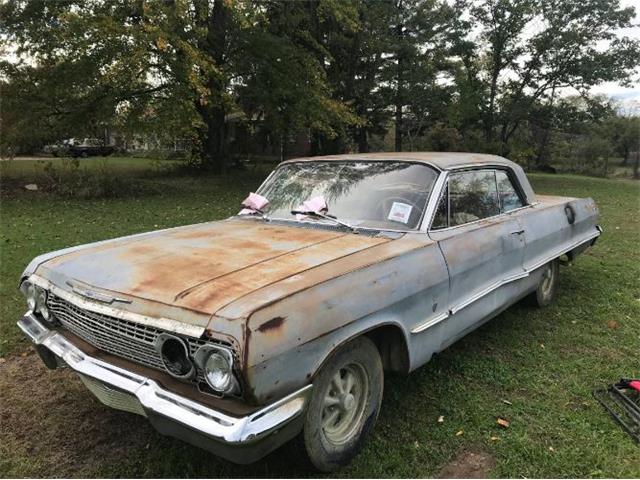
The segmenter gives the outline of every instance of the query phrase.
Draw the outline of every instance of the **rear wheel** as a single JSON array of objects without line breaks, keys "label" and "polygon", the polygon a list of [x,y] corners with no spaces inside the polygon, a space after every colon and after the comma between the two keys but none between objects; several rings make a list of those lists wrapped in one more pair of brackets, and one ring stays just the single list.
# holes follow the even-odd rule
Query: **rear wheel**
[{"label": "rear wheel", "polygon": [[319,372],[314,381],[314,387],[305,422],[304,431],[305,446],[310,459],[316,468],[326,472],[333,471],[346,464],[359,452],[366,437],[373,427],[379,412],[383,390],[383,372],[382,363],[377,348],[371,340],[365,337],[359,337],[335,352]]},{"label": "rear wheel", "polygon": [[538,307],[545,307],[551,303],[555,297],[558,285],[559,275],[559,261],[556,259],[543,266],[543,273],[537,288],[534,294],[532,294],[532,299]]}]

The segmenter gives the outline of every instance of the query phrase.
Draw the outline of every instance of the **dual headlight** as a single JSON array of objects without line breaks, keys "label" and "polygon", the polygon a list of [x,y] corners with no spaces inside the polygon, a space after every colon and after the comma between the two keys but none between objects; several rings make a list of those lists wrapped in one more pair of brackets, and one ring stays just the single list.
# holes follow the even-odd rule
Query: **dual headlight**
[{"label": "dual headlight", "polygon": [[211,352],[207,355],[203,370],[206,381],[214,390],[219,391],[233,393],[237,388],[237,384],[233,372],[233,359],[231,354],[226,350],[218,350]]},{"label": "dual headlight", "polygon": [[225,348],[213,345],[203,345],[196,351],[192,361],[189,354],[189,349],[185,341],[180,337],[163,332],[156,341],[156,349],[160,353],[164,367],[170,375],[182,380],[192,380],[196,374],[196,365],[201,370],[208,385],[216,392],[224,394],[234,394],[240,388],[233,372],[233,354]]},{"label": "dual headlight", "polygon": [[49,321],[51,317],[51,314],[47,305],[47,294],[46,290],[30,282],[26,281],[21,285],[21,290],[26,297],[28,309],[32,312],[41,316],[44,320]]},{"label": "dual headlight", "polygon": [[237,393],[239,386],[233,371],[233,355],[229,350],[216,346],[206,345],[199,348],[195,355],[194,361],[202,370],[205,378],[210,387],[215,391],[227,394]]}]

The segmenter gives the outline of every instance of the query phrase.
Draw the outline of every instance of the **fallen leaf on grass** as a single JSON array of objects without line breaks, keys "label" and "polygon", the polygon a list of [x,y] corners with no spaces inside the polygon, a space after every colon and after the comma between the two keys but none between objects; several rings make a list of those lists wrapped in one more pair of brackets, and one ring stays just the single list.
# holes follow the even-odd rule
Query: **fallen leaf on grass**
[{"label": "fallen leaf on grass", "polygon": [[444,415],[443,417],[442,415],[438,417],[437,422],[439,423],[443,423],[444,421]]},{"label": "fallen leaf on grass", "polygon": [[550,445],[549,449],[552,453],[553,452],[555,451],[553,447],[551,446]]},{"label": "fallen leaf on grass", "polygon": [[509,401],[505,399],[502,399],[502,402],[508,405],[512,405],[512,402]]},{"label": "fallen leaf on grass", "polygon": [[500,440],[500,438],[496,436],[493,436],[491,437],[490,438],[491,441],[496,441]]},{"label": "fallen leaf on grass", "polygon": [[504,428],[508,428],[510,426],[510,422],[507,420],[501,418],[497,418],[496,423],[500,426]]},{"label": "fallen leaf on grass", "polygon": [[540,347],[543,349],[545,349],[545,345],[542,343],[540,343]]},{"label": "fallen leaf on grass", "polygon": [[611,329],[617,329],[619,326],[618,322],[617,322],[614,320],[609,320],[607,323],[607,327]]},{"label": "fallen leaf on grass", "polygon": [[458,436],[462,436],[464,433],[464,431],[462,430],[460,430],[454,435]]}]

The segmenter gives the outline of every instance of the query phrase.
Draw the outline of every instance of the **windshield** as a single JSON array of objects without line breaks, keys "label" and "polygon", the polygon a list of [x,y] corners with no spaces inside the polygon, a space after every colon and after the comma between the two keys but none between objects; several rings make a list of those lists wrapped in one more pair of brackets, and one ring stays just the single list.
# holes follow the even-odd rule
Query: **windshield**
[{"label": "windshield", "polygon": [[430,193],[438,173],[430,166],[400,161],[333,161],[329,162],[301,162],[282,165],[273,173],[257,192],[269,200],[268,214],[270,218],[296,220],[291,211],[299,208],[304,202],[316,197],[323,197],[328,207],[328,213],[353,226],[377,229],[410,230],[418,227]]}]

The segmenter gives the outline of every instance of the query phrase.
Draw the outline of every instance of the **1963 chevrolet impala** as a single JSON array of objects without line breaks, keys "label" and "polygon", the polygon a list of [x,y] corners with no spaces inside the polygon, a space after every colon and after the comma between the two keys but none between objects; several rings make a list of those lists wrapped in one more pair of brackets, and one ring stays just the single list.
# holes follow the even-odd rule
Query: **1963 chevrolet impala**
[{"label": "1963 chevrolet impala", "polygon": [[239,463],[252,462],[303,431],[307,452],[315,466],[328,472],[348,462],[357,452],[378,417],[383,391],[383,371],[411,372],[452,343],[527,295],[540,306],[550,303],[556,293],[560,260],[571,260],[595,242],[600,233],[594,200],[535,195],[521,167],[498,156],[456,153],[384,153],[295,159],[282,163],[244,203],[241,213],[225,220],[147,233],[67,249],[36,257],[24,271],[20,287],[27,299],[28,311],[18,323],[48,367],[67,366],[76,371],[89,389],[106,405],[146,416],[157,429]]}]

